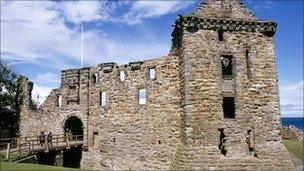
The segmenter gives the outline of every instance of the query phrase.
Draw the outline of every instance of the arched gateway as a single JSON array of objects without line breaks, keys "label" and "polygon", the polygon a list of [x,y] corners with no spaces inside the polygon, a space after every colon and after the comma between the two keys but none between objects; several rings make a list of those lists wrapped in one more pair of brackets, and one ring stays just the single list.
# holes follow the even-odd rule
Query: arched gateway
[{"label": "arched gateway", "polygon": [[[80,168],[80,164],[82,156],[82,146],[78,146],[80,147],[73,147],[69,149],[64,150],[63,153],[63,167],[67,167]],[[69,116],[64,122],[63,128],[65,132],[70,132],[74,135],[83,135],[84,131],[83,130],[83,125],[82,120],[75,116]]]},{"label": "arched gateway", "polygon": [[70,131],[74,135],[83,135],[84,131],[83,130],[83,124],[81,120],[82,119],[80,119],[76,116],[71,116],[67,118],[64,122],[63,128],[65,132]]}]

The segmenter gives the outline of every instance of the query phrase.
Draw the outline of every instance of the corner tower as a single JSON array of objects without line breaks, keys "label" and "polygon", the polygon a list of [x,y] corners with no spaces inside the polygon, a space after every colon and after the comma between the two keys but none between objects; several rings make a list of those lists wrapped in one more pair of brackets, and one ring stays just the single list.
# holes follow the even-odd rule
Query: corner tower
[{"label": "corner tower", "polygon": [[171,53],[179,56],[181,67],[180,71],[183,114],[182,119],[182,142],[172,163],[172,169],[203,169],[207,170],[214,169],[271,169],[291,169],[293,165],[284,146],[281,142],[280,127],[280,112],[277,77],[273,37],[275,33],[277,24],[271,21],[258,20],[239,0],[207,0],[187,16],[180,16],[176,21],[174,30],[172,34],[173,39]]}]

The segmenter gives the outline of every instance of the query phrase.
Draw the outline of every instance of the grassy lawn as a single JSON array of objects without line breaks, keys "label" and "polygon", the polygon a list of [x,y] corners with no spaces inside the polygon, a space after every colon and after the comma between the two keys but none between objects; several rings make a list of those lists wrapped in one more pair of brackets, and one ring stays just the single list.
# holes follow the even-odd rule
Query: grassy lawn
[{"label": "grassy lawn", "polygon": [[302,160],[303,162],[304,160],[304,151],[303,142],[298,141],[294,140],[283,140],[284,145],[286,146],[288,150],[294,154],[295,156],[296,157]]},{"label": "grassy lawn", "polygon": [[1,162],[0,165],[0,170],[7,171],[42,171],[84,171],[84,170],[69,168],[59,167],[43,165],[33,164],[16,163],[8,162]]},{"label": "grassy lawn", "polygon": [[[13,161],[19,158],[17,153],[12,153],[10,156],[8,161]],[[0,152],[0,161],[5,161],[6,159],[6,154],[1,154]],[[29,154],[24,152],[20,154],[20,158],[25,157]]]}]

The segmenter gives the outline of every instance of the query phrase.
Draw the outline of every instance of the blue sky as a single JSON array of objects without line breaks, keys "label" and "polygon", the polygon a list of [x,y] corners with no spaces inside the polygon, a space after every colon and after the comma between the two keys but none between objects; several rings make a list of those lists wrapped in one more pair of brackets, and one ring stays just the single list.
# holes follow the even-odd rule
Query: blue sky
[{"label": "blue sky", "polygon": [[[163,56],[170,51],[172,26],[178,14],[185,15],[196,7],[201,1],[192,1],[75,1],[71,2],[65,1],[1,1],[1,57],[7,60],[12,67],[20,74],[27,76],[35,83],[33,95],[35,99],[39,93],[41,102],[51,89],[59,86],[61,70],[69,68],[78,68],[80,64],[80,49],[81,41],[80,26],[83,22],[85,29],[85,66],[95,66],[99,63],[113,61],[120,64]],[[283,117],[290,117],[303,116],[303,1],[272,1],[245,1],[241,1],[260,19],[270,19],[278,22],[278,29],[275,36],[278,72],[280,87],[280,98]]]}]

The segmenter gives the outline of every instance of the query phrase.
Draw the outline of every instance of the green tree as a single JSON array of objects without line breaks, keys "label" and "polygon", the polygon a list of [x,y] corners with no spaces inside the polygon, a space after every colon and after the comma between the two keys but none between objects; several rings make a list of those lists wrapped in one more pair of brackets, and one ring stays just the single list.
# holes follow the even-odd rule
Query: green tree
[{"label": "green tree", "polygon": [[18,131],[19,112],[18,107],[16,96],[17,96],[16,91],[16,87],[17,83],[16,83],[18,76],[4,61],[4,60],[0,58],[0,117],[1,115],[0,124],[0,138],[14,137]]}]

